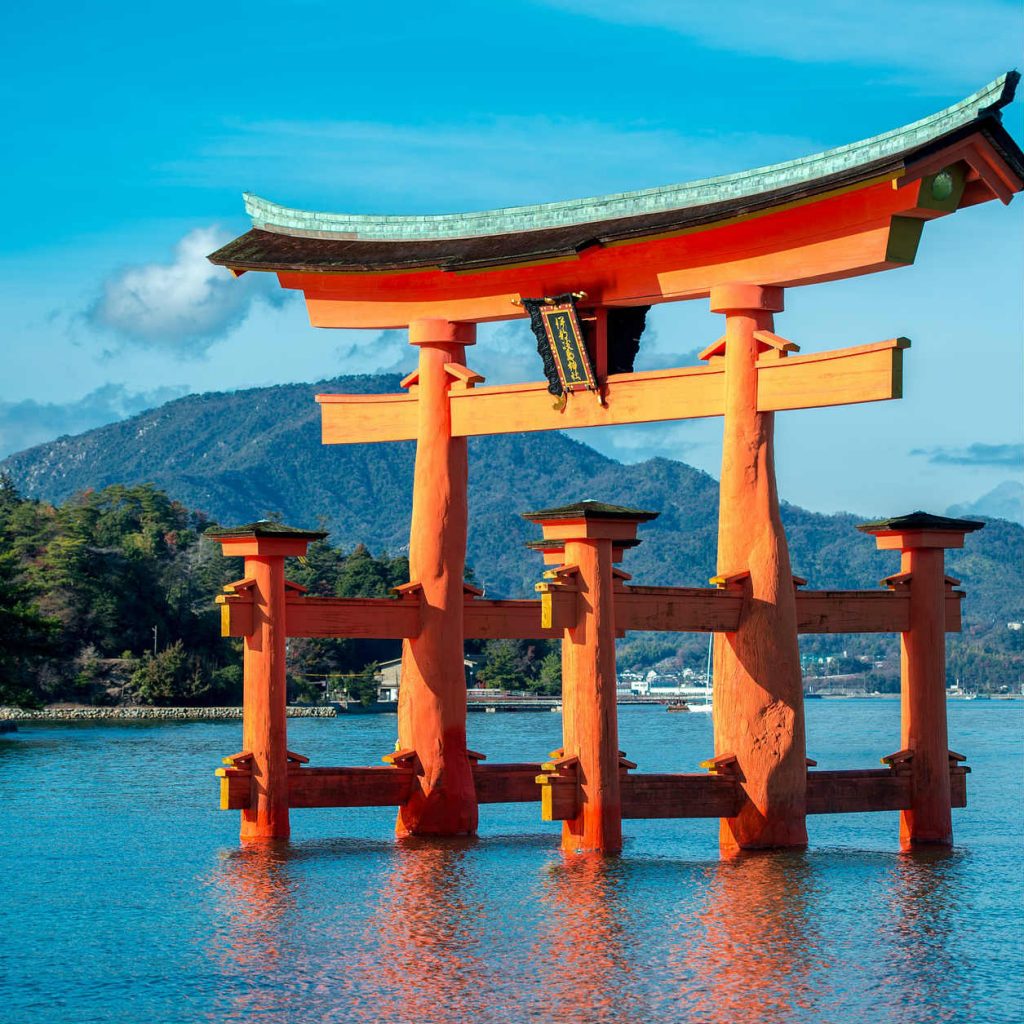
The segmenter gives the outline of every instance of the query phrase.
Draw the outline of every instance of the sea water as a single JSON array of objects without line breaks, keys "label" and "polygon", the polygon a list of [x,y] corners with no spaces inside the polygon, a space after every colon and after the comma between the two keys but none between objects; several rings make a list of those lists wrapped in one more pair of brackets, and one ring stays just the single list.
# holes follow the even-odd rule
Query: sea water
[{"label": "sea water", "polygon": [[[896,813],[812,817],[808,851],[748,856],[724,863],[717,855],[717,822],[704,820],[627,821],[625,852],[618,858],[564,857],[558,850],[558,826],[541,822],[538,804],[483,806],[476,841],[394,841],[392,808],[296,810],[291,841],[259,849],[239,846],[237,812],[219,812],[213,768],[240,745],[240,723],[29,725],[0,739],[0,1020],[6,1023],[369,1022],[440,1024],[572,1020],[578,1024],[672,1022],[985,1022],[1022,1021],[1022,703],[977,701],[950,703],[950,743],[970,759],[969,808],[954,811],[955,849],[901,856]],[[899,703],[891,700],[808,701],[808,753],[824,768],[870,767],[899,746]],[[710,715],[667,714],[658,707],[620,708],[620,745],[643,771],[693,771],[711,752]],[[319,765],[374,764],[395,745],[395,716],[289,721],[289,745]],[[541,760],[561,742],[559,714],[470,715],[470,745],[494,761]]]}]

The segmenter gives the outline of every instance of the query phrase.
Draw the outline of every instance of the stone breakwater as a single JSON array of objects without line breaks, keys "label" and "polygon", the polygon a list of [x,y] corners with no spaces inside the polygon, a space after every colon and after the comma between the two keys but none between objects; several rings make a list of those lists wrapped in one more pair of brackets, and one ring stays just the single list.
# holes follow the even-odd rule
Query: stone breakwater
[{"label": "stone breakwater", "polygon": [[[0,706],[0,721],[73,721],[126,720],[130,721],[147,720],[210,720],[241,719],[243,710],[239,707],[95,707],[48,708],[33,710]],[[292,706],[287,708],[287,717],[292,718],[335,718],[336,712],[333,707],[304,707]]]}]

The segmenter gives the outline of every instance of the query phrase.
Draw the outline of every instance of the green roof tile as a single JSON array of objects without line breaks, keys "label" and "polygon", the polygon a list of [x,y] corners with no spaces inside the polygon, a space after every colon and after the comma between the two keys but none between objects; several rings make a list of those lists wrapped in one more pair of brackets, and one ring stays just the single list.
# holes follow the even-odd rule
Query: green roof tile
[{"label": "green roof tile", "polygon": [[289,537],[299,539],[317,540],[324,539],[328,534],[324,531],[308,531],[295,528],[270,520],[261,520],[252,523],[230,528],[214,528],[206,530],[204,536],[214,539],[249,537],[258,538]]},{"label": "green roof tile", "polygon": [[588,499],[560,507],[531,512],[521,513],[522,517],[530,521],[539,522],[551,520],[581,518],[611,520],[648,521],[658,517],[661,513],[619,506]]},{"label": "green roof tile", "polygon": [[984,527],[986,523],[979,521],[937,516],[920,510],[904,515],[857,525],[857,529],[865,533],[874,534],[893,532],[912,531],[972,532]]}]

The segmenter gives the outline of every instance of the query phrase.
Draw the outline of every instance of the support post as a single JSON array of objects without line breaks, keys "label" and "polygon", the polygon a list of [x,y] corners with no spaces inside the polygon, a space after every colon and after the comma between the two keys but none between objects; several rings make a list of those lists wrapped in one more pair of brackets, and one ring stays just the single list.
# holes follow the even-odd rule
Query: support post
[{"label": "support post", "polygon": [[915,513],[906,516],[860,525],[857,529],[875,536],[878,549],[901,551],[901,573],[888,581],[891,586],[907,586],[910,594],[909,629],[901,634],[901,752],[910,752],[911,806],[900,813],[900,849],[907,850],[919,845],[952,845],[950,766],[946,705],[946,604],[947,584],[944,565],[945,548],[962,548],[965,534],[981,528],[984,523]]},{"label": "support post", "polygon": [[806,746],[794,587],[786,538],[780,515],[774,467],[774,414],[757,412],[757,360],[762,344],[754,334],[773,330],[773,313],[784,309],[781,288],[739,284],[717,286],[711,289],[711,311],[725,314],[725,412],[718,537],[718,571],[721,577],[746,574],[745,599],[737,632],[718,634],[715,641],[713,711],[716,755],[735,755],[746,799],[736,817],[721,820],[720,847],[728,855],[742,849],[801,847],[806,846]]},{"label": "support post", "polygon": [[249,806],[241,811],[241,839],[288,838],[290,832],[286,719],[286,620],[284,558],[305,555],[310,541],[325,538],[324,532],[296,530],[273,522],[264,521],[232,529],[208,531],[207,535],[221,543],[224,555],[244,557],[244,581],[253,594],[253,631],[244,637],[243,668],[243,751],[251,757],[251,791]]},{"label": "support post", "polygon": [[654,518],[657,514],[590,501],[573,505],[525,514],[525,519],[542,524],[545,541],[564,541],[565,565],[575,567],[575,580],[578,590],[575,622],[565,629],[562,644],[563,758],[577,758],[580,789],[579,814],[563,822],[562,849],[567,852],[618,853],[622,847],[619,747],[617,723],[613,564],[625,541],[635,541],[637,524]]},{"label": "support post", "polygon": [[453,379],[445,365],[464,365],[465,347],[475,342],[475,326],[425,318],[410,324],[410,343],[419,347],[419,365],[413,381],[419,411],[409,555],[411,581],[421,585],[423,600],[420,635],[404,641],[399,707],[399,745],[416,751],[422,768],[408,800],[400,809],[396,825],[397,835],[464,835],[477,831],[477,808],[472,771],[466,748],[466,690],[464,665],[463,590],[468,517],[468,465],[466,437],[452,438],[449,390]]}]

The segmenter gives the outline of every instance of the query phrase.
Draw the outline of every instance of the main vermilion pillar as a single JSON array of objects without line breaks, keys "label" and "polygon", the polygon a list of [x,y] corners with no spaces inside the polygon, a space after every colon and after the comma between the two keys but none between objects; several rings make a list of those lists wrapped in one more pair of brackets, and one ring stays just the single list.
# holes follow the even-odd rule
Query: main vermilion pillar
[{"label": "main vermilion pillar", "polygon": [[918,845],[952,845],[952,829],[949,750],[946,705],[946,605],[947,589],[944,564],[944,549],[963,547],[965,534],[981,528],[983,523],[915,512],[906,516],[860,525],[858,529],[875,536],[878,549],[901,551],[901,576],[889,580],[895,586],[909,587],[909,629],[901,634],[901,748],[911,754],[911,806],[900,813],[900,846],[905,850]]},{"label": "main vermilion pillar", "polygon": [[421,585],[423,601],[420,635],[404,642],[399,708],[399,745],[416,752],[422,769],[408,802],[400,808],[395,830],[400,835],[455,835],[475,833],[477,825],[476,796],[466,742],[466,689],[464,664],[463,591],[468,517],[468,465],[466,437],[452,437],[449,390],[454,378],[446,367],[465,365],[465,347],[475,342],[475,326],[425,318],[410,324],[410,343],[419,347],[419,365],[413,386],[418,402],[418,427],[409,554],[411,582]]},{"label": "main vermilion pillar", "polygon": [[251,757],[251,792],[249,806],[241,811],[241,839],[286,838],[290,835],[286,715],[286,616],[284,558],[305,555],[309,542],[326,536],[323,532],[296,530],[268,520],[237,528],[208,531],[206,535],[220,542],[224,555],[244,557],[244,577],[234,588],[252,593],[252,631],[244,637],[243,662],[243,751]]},{"label": "main vermilion pillar", "polygon": [[713,705],[716,755],[734,754],[746,799],[738,815],[721,821],[720,844],[725,854],[741,849],[806,846],[806,748],[794,586],[786,538],[780,515],[774,467],[774,414],[757,410],[757,360],[762,347],[754,332],[773,330],[773,313],[784,309],[781,288],[739,284],[713,287],[710,298],[711,311],[726,314],[724,345],[725,409],[718,540],[718,569],[720,576],[742,577],[746,595],[737,632],[717,635],[715,646]]}]

